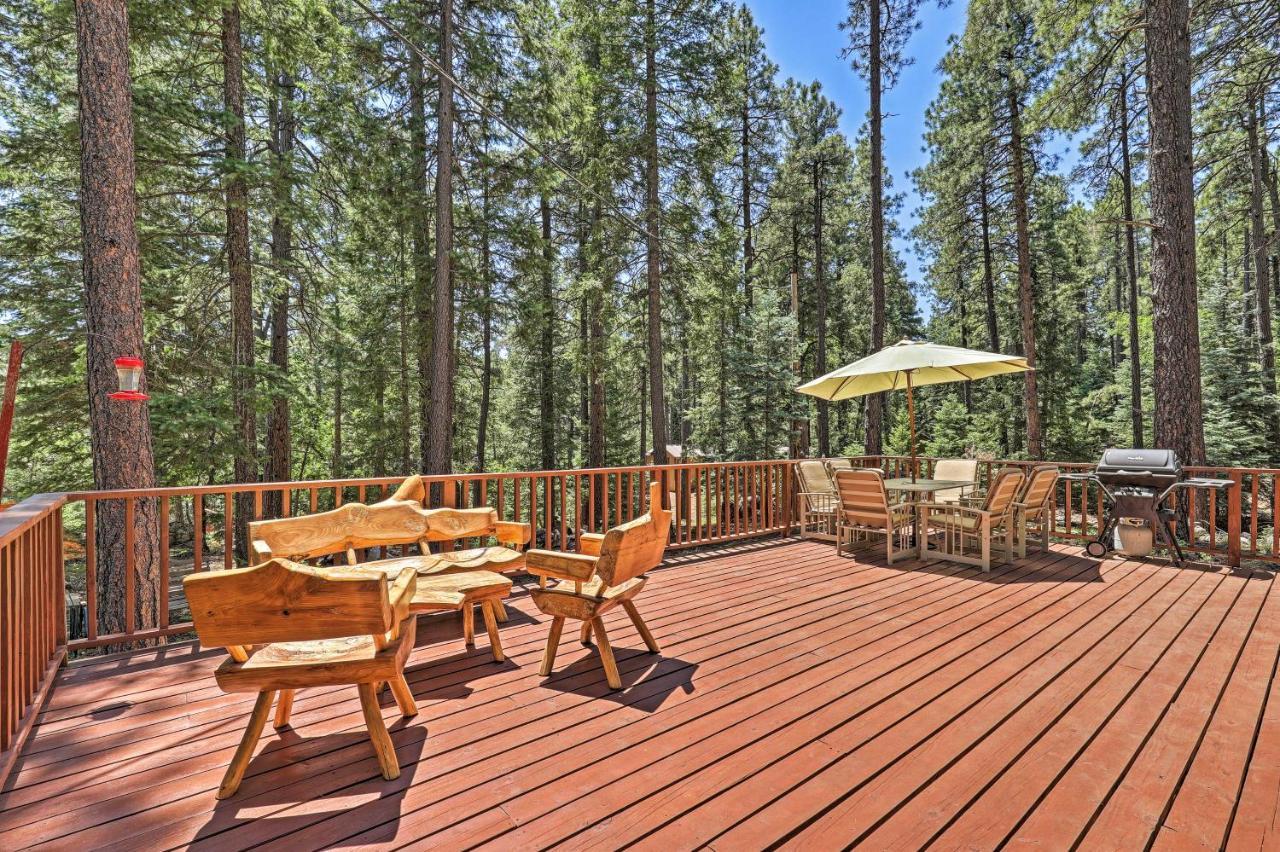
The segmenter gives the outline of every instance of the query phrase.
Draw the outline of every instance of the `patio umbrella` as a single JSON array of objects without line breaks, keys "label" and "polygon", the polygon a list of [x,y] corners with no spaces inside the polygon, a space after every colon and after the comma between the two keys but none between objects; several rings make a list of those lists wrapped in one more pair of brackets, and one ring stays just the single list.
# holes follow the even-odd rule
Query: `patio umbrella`
[{"label": "patio umbrella", "polygon": [[915,386],[979,379],[997,375],[1031,370],[1024,358],[925,342],[902,341],[797,387],[797,392],[833,401],[880,392],[906,388],[910,429],[911,473],[914,482],[917,456],[913,390]]}]

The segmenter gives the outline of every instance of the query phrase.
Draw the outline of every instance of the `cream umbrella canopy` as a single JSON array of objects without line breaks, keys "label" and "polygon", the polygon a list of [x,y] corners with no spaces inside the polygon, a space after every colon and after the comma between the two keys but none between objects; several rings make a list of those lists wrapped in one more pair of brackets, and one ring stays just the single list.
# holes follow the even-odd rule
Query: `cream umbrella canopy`
[{"label": "cream umbrella canopy", "polygon": [[819,377],[798,387],[797,392],[832,401],[905,388],[907,394],[911,441],[912,477],[914,482],[916,465],[916,446],[913,390],[915,386],[981,379],[993,376],[1031,370],[1024,358],[925,342],[902,340],[864,358]]}]

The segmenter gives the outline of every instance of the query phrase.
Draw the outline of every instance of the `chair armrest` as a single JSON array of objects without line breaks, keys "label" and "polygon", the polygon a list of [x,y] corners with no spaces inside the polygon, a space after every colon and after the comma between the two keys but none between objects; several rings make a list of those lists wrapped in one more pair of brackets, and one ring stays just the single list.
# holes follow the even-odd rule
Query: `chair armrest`
[{"label": "chair armrest", "polygon": [[960,504],[925,502],[915,504],[922,512],[922,517],[927,518],[931,510],[941,514],[971,515],[979,518],[986,517],[991,517],[990,513],[975,507]]},{"label": "chair armrest", "polygon": [[902,501],[888,506],[888,509],[891,513],[907,509],[913,509],[918,506],[923,504],[911,501]]},{"label": "chair armrest", "polygon": [[397,623],[407,617],[412,599],[416,593],[417,575],[416,570],[410,566],[405,566],[390,584],[388,588],[388,596],[395,613],[395,618]]},{"label": "chair armrest", "polygon": [[593,556],[599,556],[601,551],[605,536],[603,534],[583,532],[579,537],[580,547],[580,553]]},{"label": "chair armrest", "polygon": [[500,543],[514,545],[518,547],[529,543],[532,535],[531,524],[524,522],[500,521],[495,524],[495,537]]},{"label": "chair armrest", "polygon": [[594,574],[598,558],[589,554],[569,553],[536,549],[530,549],[526,555],[526,571],[531,574],[559,579],[584,582],[590,579]]},{"label": "chair armrest", "polygon": [[256,564],[267,561],[272,558],[272,554],[271,549],[267,543],[259,539],[254,539],[251,545]]}]

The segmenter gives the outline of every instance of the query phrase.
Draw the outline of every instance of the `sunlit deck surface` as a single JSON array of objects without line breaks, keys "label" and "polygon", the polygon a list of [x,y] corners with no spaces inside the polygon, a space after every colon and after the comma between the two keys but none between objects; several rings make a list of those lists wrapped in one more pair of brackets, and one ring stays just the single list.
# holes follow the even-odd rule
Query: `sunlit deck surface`
[{"label": "sunlit deck surface", "polygon": [[407,673],[422,712],[405,724],[386,695],[383,702],[403,771],[397,782],[381,780],[353,689],[300,691],[291,730],[266,732],[237,797],[219,803],[214,791],[242,732],[252,699],[220,693],[210,673],[224,653],[179,646],[64,670],[0,805],[0,848],[40,845],[76,849],[245,848],[263,843],[289,849],[352,846],[533,849],[545,846],[752,849],[780,842],[798,847],[993,848],[1006,843],[1117,849],[1156,846],[1258,848],[1274,846],[1280,773],[1280,596],[1266,571],[1209,570],[1113,559],[1100,565],[1065,546],[989,573],[944,564],[837,558],[830,543],[778,540],[669,559],[638,601],[664,652],[649,656],[620,609],[607,618],[626,689],[611,694],[599,666],[566,630],[554,677],[536,675],[548,625],[518,590],[503,635],[510,661],[495,665],[484,643],[464,654],[453,615],[424,619]]}]

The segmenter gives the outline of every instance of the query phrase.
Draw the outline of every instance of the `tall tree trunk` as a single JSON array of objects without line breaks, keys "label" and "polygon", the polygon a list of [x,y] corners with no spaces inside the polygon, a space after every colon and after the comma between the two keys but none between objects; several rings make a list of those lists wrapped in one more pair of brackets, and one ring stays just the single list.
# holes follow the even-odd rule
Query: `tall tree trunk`
[{"label": "tall tree trunk", "polygon": [[[869,16],[869,58],[868,69],[870,146],[871,304],[871,352],[879,352],[885,345],[885,305],[883,192],[881,42],[881,0],[869,0],[867,8]],[[866,398],[865,453],[879,456],[883,446],[884,393],[874,393]]]},{"label": "tall tree trunk", "polygon": [[1246,226],[1243,233],[1242,284],[1242,332],[1252,351],[1257,354],[1257,345],[1255,324],[1257,315],[1253,282],[1253,261],[1254,255],[1252,233],[1250,227]]},{"label": "tall tree trunk", "polygon": [[409,317],[408,297],[402,288],[398,298],[399,328],[399,374],[398,378],[400,410],[399,424],[400,460],[399,473],[406,476],[413,471],[411,432],[411,426],[413,409],[410,394],[409,350],[410,336],[412,332]]},{"label": "tall tree trunk", "polygon": [[422,60],[416,52],[409,51],[410,149],[413,189],[409,210],[411,219],[414,286],[415,357],[418,377],[417,386],[419,425],[419,464],[422,471],[429,470],[428,436],[431,406],[432,287],[431,282],[427,176],[427,148],[424,69]]},{"label": "tall tree trunk", "polygon": [[1024,399],[1028,454],[1035,459],[1042,458],[1044,450],[1041,432],[1041,421],[1037,383],[1034,299],[1030,246],[1027,178],[1025,174],[1019,95],[1010,81],[1006,96],[1010,117],[1010,157],[1016,232],[1016,248],[1019,284],[1018,298],[1024,358],[1032,369],[1024,374],[1025,390]]},{"label": "tall tree trunk", "polygon": [[[1253,263],[1255,271],[1258,312],[1259,343],[1261,354],[1263,388],[1268,395],[1268,402],[1274,402],[1276,390],[1275,353],[1273,349],[1270,271],[1268,259],[1268,241],[1265,237],[1267,230],[1264,217],[1266,201],[1265,173],[1267,156],[1265,136],[1259,133],[1259,117],[1251,103],[1246,125],[1251,176],[1250,187],[1250,220],[1254,236]],[[1270,438],[1273,444],[1280,436],[1280,424],[1272,418]]]},{"label": "tall tree trunk", "polygon": [[334,380],[331,476],[336,479],[344,477],[343,420],[345,413],[343,396],[345,380],[345,352],[340,340],[343,330],[341,308],[339,297],[335,295],[332,323],[335,334],[338,339],[333,346]]},{"label": "tall tree trunk", "polygon": [[1128,289],[1128,352],[1130,372],[1130,399],[1133,447],[1139,448],[1144,446],[1144,429],[1142,403],[1141,352],[1139,341],[1139,297],[1135,216],[1133,199],[1132,170],[1130,151],[1130,113],[1128,101],[1128,91],[1129,81],[1127,75],[1122,75],[1119,89],[1120,135],[1122,164],[1123,216],[1125,220],[1125,258]]},{"label": "tall tree trunk", "polygon": [[[229,174],[225,177],[226,249],[231,299],[232,385],[237,440],[234,467],[234,480],[243,483],[256,482],[259,478],[255,404],[253,291],[248,218],[248,188],[243,174],[246,152],[240,11],[239,0],[228,0],[222,10],[222,44],[225,126],[225,157]],[[234,544],[237,557],[247,558],[247,524],[253,511],[253,497],[248,492],[236,496]]]},{"label": "tall tree trunk", "polygon": [[986,327],[990,351],[1000,352],[1000,344],[997,319],[994,277],[994,266],[990,222],[989,178],[985,165],[980,182],[980,213],[983,267],[983,283]]},{"label": "tall tree trunk", "polygon": [[[482,472],[486,471],[487,434],[489,426],[492,380],[493,273],[491,239],[489,224],[490,218],[490,197],[489,174],[486,168],[482,177],[482,197],[480,226],[482,295],[481,312],[482,360],[476,446],[476,471]],[[482,492],[478,491],[476,503],[482,505]]]},{"label": "tall tree trunk", "polygon": [[[823,202],[823,163],[818,159],[813,165],[815,264],[814,272],[817,303],[816,316],[817,324],[816,357],[815,372],[820,376],[827,372],[826,343],[828,297],[825,276]],[[829,402],[820,398],[817,402],[817,420],[819,455],[826,458],[830,455]]]},{"label": "tall tree trunk", "polygon": [[437,111],[436,233],[435,246],[436,256],[433,307],[430,408],[424,415],[428,429],[427,473],[435,474],[451,472],[454,405],[454,351],[452,258],[454,234],[452,184],[454,161],[453,118],[454,113],[453,94],[453,39],[454,23],[453,0],[442,0],[440,8],[440,64],[447,73],[439,75],[439,101]]},{"label": "tall tree trunk", "polygon": [[[1113,311],[1118,315],[1125,311],[1125,300],[1124,296],[1127,285],[1127,281],[1124,270],[1124,251],[1121,225],[1116,225],[1113,232],[1114,245],[1113,266]],[[1111,366],[1114,371],[1124,358],[1124,351],[1123,340],[1119,332],[1113,328],[1110,338],[1111,354]]]},{"label": "tall tree trunk", "polygon": [[[604,330],[603,311],[606,282],[602,279],[599,290],[594,288],[590,296],[589,337],[588,358],[589,410],[587,466],[592,468],[603,467],[605,463],[605,431],[606,405],[603,375],[604,369]],[[601,209],[597,201],[591,211],[589,245],[593,245],[598,236],[598,231]],[[594,258],[599,258],[599,253],[594,253]]]},{"label": "tall tree trunk", "polygon": [[[957,287],[956,291],[959,310],[959,322],[962,348],[969,348],[970,344],[968,329],[967,307],[968,303],[966,282],[963,268],[958,264],[956,269]],[[962,386],[962,398],[967,413],[971,413],[973,405],[972,390],[972,381],[963,381]]]},{"label": "tall tree trunk", "polygon": [[[794,358],[792,365],[792,371],[796,382],[803,381],[803,348],[804,332],[799,283],[799,229],[797,219],[793,216],[791,224],[790,281],[790,312],[795,321]],[[792,420],[789,447],[790,458],[802,458],[807,456],[809,451],[809,421],[806,408],[805,415],[796,417]]]},{"label": "tall tree trunk", "polygon": [[[290,74],[280,73],[274,79],[275,91],[271,103],[271,146],[274,163],[271,255],[275,281],[271,305],[271,362],[277,373],[268,425],[266,478],[271,481],[287,481],[291,479],[291,432],[289,395],[284,385],[287,381],[289,368],[289,310],[293,271],[292,154],[295,138],[295,126],[293,109],[294,83]],[[269,516],[278,517],[283,511],[283,495],[279,492],[267,492],[266,506]]]},{"label": "tall tree trunk", "polygon": [[657,88],[657,41],[656,0],[646,0],[646,14],[644,36],[645,58],[645,116],[644,133],[646,188],[645,221],[646,230],[647,334],[648,377],[654,461],[660,464],[666,462],[667,426],[664,386],[661,315],[661,246],[659,232],[660,220]]},{"label": "tall tree trunk", "polygon": [[550,200],[543,192],[539,198],[539,210],[541,226],[542,253],[541,286],[539,313],[540,349],[540,421],[539,426],[542,470],[555,470],[555,439],[554,376],[553,369],[555,312],[552,287],[553,281],[554,247],[552,240]]},{"label": "tall tree trunk", "polygon": [[748,78],[744,85],[741,119],[741,178],[743,245],[743,282],[745,303],[749,312],[753,305],[753,285],[752,278],[755,255],[753,239],[752,192],[752,177],[750,151],[751,144],[750,123],[751,82]]},{"label": "tall tree trunk", "polygon": [[1185,0],[1144,0],[1145,40],[1149,134],[1149,176],[1151,212],[1153,221],[1151,271],[1154,339],[1153,387],[1155,399],[1155,443],[1177,452],[1184,463],[1203,464],[1205,460],[1196,266],[1191,110],[1191,54],[1189,28],[1189,3]]},{"label": "tall tree trunk", "polygon": [[[136,214],[135,175],[127,9],[124,0],[77,0],[75,5],[78,58],[79,127],[81,152],[80,211],[83,274],[86,299],[86,359],[93,480],[97,489],[152,488],[156,483],[148,405],[109,399],[108,394],[117,389],[114,358],[144,355],[143,320]],[[104,499],[97,504],[96,542],[99,586],[97,616],[101,634],[122,632],[126,625],[126,537],[124,502]],[[131,529],[137,594],[133,612],[138,628],[158,626],[161,608],[167,605],[167,590],[161,590],[155,501],[137,500]]]}]

